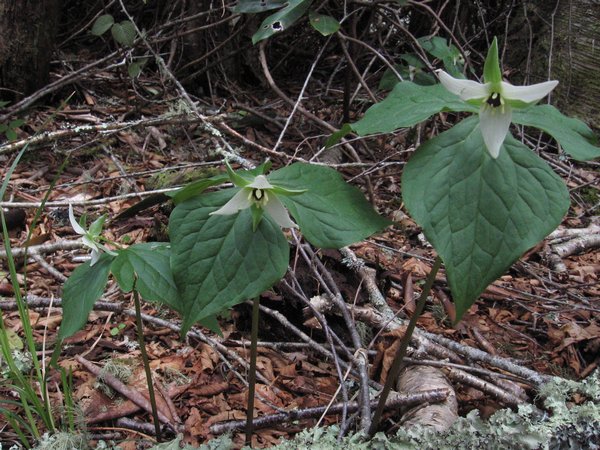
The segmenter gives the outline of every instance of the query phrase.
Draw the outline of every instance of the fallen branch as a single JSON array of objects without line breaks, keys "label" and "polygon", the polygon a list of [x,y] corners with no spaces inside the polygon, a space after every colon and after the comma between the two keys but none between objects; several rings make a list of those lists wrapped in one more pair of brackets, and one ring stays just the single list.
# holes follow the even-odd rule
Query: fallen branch
[{"label": "fallen branch", "polygon": [[[101,374],[101,370],[89,361],[77,354],[75,358],[83,367],[97,377],[102,376],[102,382],[134,403],[152,415],[152,408],[150,402],[137,390],[126,385],[111,374],[105,372]],[[174,425],[168,417],[164,413],[159,410],[158,415],[159,420],[175,429]]]},{"label": "fallen branch", "polygon": [[[357,412],[362,406],[356,402],[352,402],[346,405],[342,403],[335,404],[328,407],[326,406],[294,410],[283,413],[268,415],[256,418],[253,422],[255,429],[271,427],[278,424],[291,422],[297,420],[309,419],[318,417],[324,414],[330,415],[339,414],[343,409],[346,406],[349,412]],[[411,406],[424,403],[435,403],[443,401],[447,398],[449,393],[446,389],[435,389],[411,394],[399,394],[391,396],[386,403],[387,409],[403,406]],[[227,432],[240,430],[244,428],[246,424],[245,420],[240,420],[214,424],[210,428],[211,434],[221,434]],[[369,406],[374,409],[377,405],[377,401],[372,401]]]}]

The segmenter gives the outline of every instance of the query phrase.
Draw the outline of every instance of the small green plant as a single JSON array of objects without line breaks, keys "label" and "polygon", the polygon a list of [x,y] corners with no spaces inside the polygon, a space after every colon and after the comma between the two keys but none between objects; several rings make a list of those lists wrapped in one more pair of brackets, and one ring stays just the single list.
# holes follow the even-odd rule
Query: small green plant
[{"label": "small green plant", "polygon": [[119,335],[125,328],[127,326],[123,323],[119,323],[118,325],[110,329],[110,332],[111,336],[115,336]]},{"label": "small green plant", "polygon": [[252,37],[253,45],[276,34],[280,33],[290,28],[303,17],[308,12],[309,23],[313,28],[324,36],[327,36],[337,32],[340,27],[340,22],[331,16],[322,14],[313,9],[309,9],[313,0],[291,0],[287,1],[277,0],[268,0],[258,2],[254,0],[240,0],[233,8],[233,12],[237,13],[254,14],[276,9],[280,10],[264,19],[259,28]]},{"label": "small green plant", "polygon": [[98,17],[92,27],[91,33],[96,36],[101,36],[110,30],[112,36],[116,43],[129,47],[132,47],[137,35],[134,25],[131,21],[127,20],[117,23],[111,14],[106,14]]},{"label": "small green plant", "polygon": [[0,133],[3,133],[8,141],[13,141],[17,139],[17,135],[16,130],[24,124],[24,120],[20,119],[16,119],[6,123],[0,123]]},{"label": "small green plant", "polygon": [[[98,17],[92,26],[91,33],[96,36],[102,36],[110,30],[111,36],[116,43],[125,47],[133,47],[137,34],[135,26],[130,20],[125,20],[117,23],[111,14],[105,14]],[[138,77],[146,63],[149,61],[149,57],[136,57],[128,65],[128,74],[132,79]]]}]

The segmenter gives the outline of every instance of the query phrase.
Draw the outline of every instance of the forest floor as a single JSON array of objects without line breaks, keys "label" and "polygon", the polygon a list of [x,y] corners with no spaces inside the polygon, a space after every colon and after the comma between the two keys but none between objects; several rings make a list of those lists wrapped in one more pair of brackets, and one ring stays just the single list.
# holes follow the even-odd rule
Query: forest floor
[{"label": "forest floor", "polygon": [[[19,265],[28,300],[47,306],[29,310],[40,352],[51,353],[61,319],[61,309],[57,305],[65,278],[81,263],[86,248],[67,248],[62,243],[79,239],[68,222],[68,203],[74,204],[76,216],[108,214],[107,237],[123,245],[167,239],[169,204],[156,205],[123,218],[118,216],[145,197],[137,194],[180,186],[190,180],[223,170],[223,154],[214,151],[223,145],[199,121],[181,114],[162,120],[179,106],[177,95],[161,94],[160,101],[147,100],[163,88],[155,79],[142,76],[133,83],[103,72],[84,82],[66,106],[37,107],[28,114],[17,138],[27,140],[40,131],[42,139],[28,147],[11,178],[5,199],[16,203],[7,210],[15,217],[11,245],[14,250],[30,246],[40,249]],[[502,277],[490,286],[455,328],[451,325],[454,312],[443,271],[439,274],[430,300],[418,324],[421,329],[504,358],[544,374],[580,379],[590,374],[600,363],[600,252],[589,247],[556,261],[558,237],[534,247]],[[249,356],[250,305],[240,304],[220,320],[223,337],[202,329],[182,340],[175,326],[180,318],[162,305],[143,303],[143,312],[157,319],[145,321],[145,341],[160,398],[159,408],[183,433],[187,442],[195,446],[217,435],[211,427],[219,422],[245,419],[247,392],[245,363]],[[453,117],[437,118],[421,127],[365,140],[356,162],[334,149],[321,155],[351,183],[360,187],[379,212],[397,222],[381,233],[351,247],[355,255],[376,271],[376,282],[392,310],[404,318],[414,310],[414,302],[435,256],[413,221],[402,212],[400,175],[416,143],[446,126]],[[134,449],[143,439],[152,440],[149,414],[99,384],[97,378],[75,358],[82,357],[101,368],[109,362],[128,376],[128,383],[144,394],[147,390],[131,309],[133,299],[110,287],[101,300],[117,306],[97,309],[90,316],[86,327],[64,342],[58,365],[72,370],[72,393],[79,407],[78,420],[93,439],[114,440],[124,449]],[[297,333],[298,329],[323,346],[323,333],[299,303],[288,295],[283,285],[263,295],[258,368],[263,377],[258,386],[257,415],[328,405],[340,385],[335,365],[309,347]],[[231,131],[225,138],[243,159],[257,165],[270,156],[276,168],[293,161],[293,157],[311,159],[319,150],[328,135],[297,114],[277,151],[266,155],[259,147],[242,142],[241,137],[268,149],[274,147],[290,109],[266,88],[248,95],[200,101],[199,108],[218,115]],[[549,144],[540,152],[566,181],[572,195],[572,206],[558,231],[585,229],[583,236],[598,235],[598,164],[577,164],[561,159]],[[359,275],[350,270],[337,250],[318,253],[348,303],[367,306],[368,295]],[[460,415],[476,408],[485,416],[506,405],[486,392],[455,382]],[[377,329],[364,337],[369,346],[372,378],[379,382],[391,357],[389,349],[402,333],[382,333],[370,342]],[[273,425],[255,432],[253,446],[268,447],[316,423],[317,418]],[[339,124],[340,95],[333,93],[306,100],[302,105],[329,123]],[[0,300],[6,325],[20,336],[22,326],[18,313],[9,307],[15,296],[4,267],[0,284]],[[292,258],[308,298],[322,294],[309,268],[292,248]],[[53,404],[63,403],[59,373],[51,370],[49,389]],[[2,179],[20,148],[0,145]],[[0,427],[0,441],[9,443],[17,439],[8,427]],[[346,340],[341,321],[331,314],[330,325]],[[392,411],[382,427],[393,430],[399,416]],[[48,201],[34,225],[36,202]],[[324,425],[339,422],[338,414],[325,417]],[[11,398],[10,389],[0,385],[0,397]],[[244,442],[243,431],[232,436],[239,446]],[[102,124],[124,124],[102,132]],[[51,135],[82,126],[77,132]],[[296,87],[286,87],[297,95]]]}]

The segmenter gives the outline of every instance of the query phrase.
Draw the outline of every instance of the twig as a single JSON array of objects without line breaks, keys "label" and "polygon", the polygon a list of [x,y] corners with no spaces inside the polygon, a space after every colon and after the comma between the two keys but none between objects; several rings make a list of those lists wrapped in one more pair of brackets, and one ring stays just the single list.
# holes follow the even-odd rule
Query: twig
[{"label": "twig", "polygon": [[[107,385],[152,415],[152,407],[149,401],[138,391],[126,385],[109,373],[102,373],[102,381]],[[87,370],[97,377],[101,375],[101,370],[89,361],[77,354],[74,358]],[[157,412],[158,419],[165,424],[172,426],[170,419],[160,411]]]},{"label": "twig", "polygon": [[517,405],[523,403],[524,400],[514,395],[509,393],[489,382],[480,379],[457,368],[450,367],[446,371],[448,377],[455,381],[471,386],[483,392],[490,394],[507,405]]},{"label": "twig", "polygon": [[[174,114],[170,113],[160,117],[124,122],[113,122],[90,125],[80,125],[69,128],[41,133],[27,138],[0,146],[0,154],[5,154],[13,152],[22,148],[28,145],[33,148],[36,145],[43,144],[70,137],[93,133],[107,134],[141,126],[153,126],[171,124],[193,123],[198,122],[198,119],[189,116],[189,114]],[[213,118],[215,121],[220,119]]]},{"label": "twig", "polygon": [[[269,427],[281,423],[288,423],[297,420],[308,419],[317,417],[321,415],[326,411],[328,415],[339,414],[344,407],[344,402],[333,405],[288,411],[284,413],[268,415],[254,419],[254,425],[256,429]],[[443,401],[447,398],[449,392],[445,389],[436,389],[434,390],[424,391],[413,394],[396,394],[389,398],[385,406],[389,409],[401,406],[410,406],[423,403],[435,403]],[[234,421],[214,424],[210,428],[211,434],[220,434],[232,431],[241,430],[246,425],[244,420]],[[357,411],[362,407],[359,402],[352,402],[347,405],[348,411],[352,412]],[[369,407],[375,407],[378,403],[372,400]]]},{"label": "twig", "polygon": [[[141,197],[146,197],[152,195],[173,192],[181,188],[179,187],[171,187],[169,188],[159,189],[151,191],[136,192],[98,199],[92,200],[81,200],[73,201],[69,200],[51,201],[44,203],[44,207],[66,207],[70,205],[77,206],[86,206],[101,205],[117,201]],[[0,202],[0,207],[5,208],[38,208],[42,206],[42,202]]]}]

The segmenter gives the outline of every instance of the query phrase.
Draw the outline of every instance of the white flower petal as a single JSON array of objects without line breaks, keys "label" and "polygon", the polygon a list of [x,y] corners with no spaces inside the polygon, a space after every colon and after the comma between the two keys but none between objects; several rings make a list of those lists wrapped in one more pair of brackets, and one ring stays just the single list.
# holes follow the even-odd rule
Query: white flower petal
[{"label": "white flower petal", "polygon": [[89,248],[93,251],[98,251],[98,245],[87,235],[85,235],[82,237],[82,241],[83,245]]},{"label": "white flower petal", "polygon": [[250,201],[248,198],[248,190],[244,188],[238,192],[224,205],[219,209],[210,213],[209,215],[232,215],[236,213],[240,210],[250,207]]},{"label": "white flower petal", "polygon": [[274,195],[272,195],[267,203],[264,208],[269,215],[280,227],[285,228],[299,228],[291,219],[288,212],[284,206],[278,198]]},{"label": "white flower petal", "polygon": [[482,84],[475,81],[455,78],[442,70],[438,70],[437,73],[439,79],[443,86],[449,91],[459,96],[462,100],[483,99],[490,95],[490,87],[489,83],[485,84]]},{"label": "white flower petal", "polygon": [[495,159],[499,156],[500,148],[506,137],[511,123],[512,112],[509,105],[505,105],[501,107],[492,107],[485,103],[481,106],[479,115],[480,121],[480,127],[485,144],[491,156]]},{"label": "white flower petal", "polygon": [[91,255],[90,267],[94,265],[99,259],[100,257],[100,253],[96,250],[92,250]]},{"label": "white flower petal", "polygon": [[268,181],[266,177],[263,175],[258,175],[254,180],[253,182],[246,186],[246,188],[265,189],[272,189],[273,187]]},{"label": "white flower petal", "polygon": [[557,85],[558,81],[554,80],[528,86],[514,86],[506,82],[501,82],[501,88],[502,90],[501,95],[508,100],[519,100],[526,103],[536,102],[550,93]]},{"label": "white flower petal", "polygon": [[69,204],[69,220],[72,227],[76,233],[80,235],[84,235],[86,234],[86,230],[78,223],[74,216],[72,204]]}]

